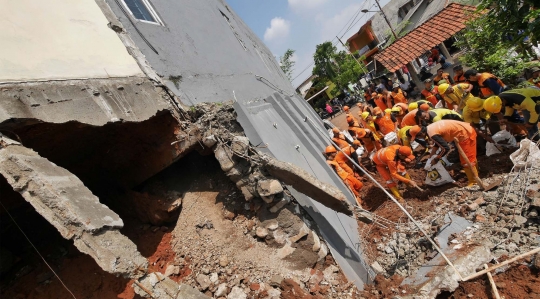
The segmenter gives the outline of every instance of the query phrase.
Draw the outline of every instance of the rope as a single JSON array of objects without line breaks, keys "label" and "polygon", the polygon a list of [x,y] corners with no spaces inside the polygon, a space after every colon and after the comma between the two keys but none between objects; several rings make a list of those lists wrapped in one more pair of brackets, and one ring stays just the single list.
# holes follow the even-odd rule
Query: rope
[{"label": "rope", "polygon": [[5,211],[6,211],[8,215],[26,239],[43,261],[46,265],[57,278],[65,289],[69,292],[74,299],[77,299],[73,293],[70,290],[64,283],[60,277],[58,275],[47,262],[38,250],[30,240],[12,216],[8,210],[3,204],[1,201],[0,204]]}]

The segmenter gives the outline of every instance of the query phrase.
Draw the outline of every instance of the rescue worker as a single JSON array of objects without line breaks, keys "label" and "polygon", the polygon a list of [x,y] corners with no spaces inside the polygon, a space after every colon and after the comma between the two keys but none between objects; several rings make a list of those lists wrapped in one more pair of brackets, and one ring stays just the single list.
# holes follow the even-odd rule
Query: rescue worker
[{"label": "rescue worker", "polygon": [[[394,105],[393,104],[392,100],[390,96],[390,92],[386,89],[382,89],[380,93],[382,95],[383,99],[385,102],[386,108],[381,110],[383,110],[383,111],[388,108],[390,108]],[[390,90],[392,90],[391,88]]]},{"label": "rescue worker", "polygon": [[419,187],[410,177],[407,173],[405,167],[402,162],[408,163],[412,162],[415,158],[410,147],[395,144],[377,151],[371,160],[375,163],[378,172],[385,181],[387,186],[398,201],[403,202],[403,198],[397,187],[397,182],[402,182],[408,184],[413,187]]},{"label": "rescue worker", "polygon": [[361,115],[363,125],[365,129],[368,129],[373,133],[375,140],[380,142],[381,140],[384,136],[380,131],[379,127],[374,121],[374,117],[368,112],[363,112]]},{"label": "rescue worker", "polygon": [[455,84],[462,83],[467,83],[467,79],[465,78],[463,69],[462,65],[456,65],[453,67],[454,75],[453,79]]},{"label": "rescue worker", "polygon": [[426,100],[418,100],[418,101],[410,103],[408,107],[409,112],[415,110],[416,108],[417,110],[419,106],[423,104],[427,104],[432,108],[434,108],[434,105],[430,102]]},{"label": "rescue worker", "polygon": [[439,100],[437,99],[436,94],[438,94],[438,86],[437,86],[433,84],[431,79],[428,79],[424,80],[424,88],[421,92],[422,99],[429,101],[433,106],[436,106]]},{"label": "rescue worker", "polygon": [[403,128],[398,132],[398,136],[400,141],[400,144],[404,146],[409,146],[412,150],[411,144],[413,140],[415,141],[427,149],[428,148],[428,144],[427,143],[424,139],[416,138],[416,135],[420,132],[424,132],[425,135],[426,127],[424,126],[420,126],[416,125],[414,126],[407,126]]},{"label": "rescue worker", "polygon": [[447,84],[448,83],[449,83],[453,85],[454,83],[453,79],[451,78],[449,73],[445,73],[443,68],[442,67],[438,69],[436,75],[433,79],[433,83],[436,85],[441,85],[438,83],[442,80],[445,80]]},{"label": "rescue worker", "polygon": [[[469,168],[467,163],[460,153],[460,160],[468,179],[468,185],[470,186],[476,183],[475,176],[477,176],[476,160],[476,142],[477,134],[474,128],[469,124],[465,122],[453,120],[442,120],[428,125],[425,134],[434,142],[434,146],[431,152],[432,159],[430,166],[434,165],[442,158],[447,155],[450,151],[449,143],[453,142],[456,137],[460,146],[473,167]],[[424,133],[420,132],[416,134],[416,138],[420,138],[424,137]],[[436,153],[439,148],[442,149],[438,155]]]},{"label": "rescue worker", "polygon": [[463,120],[460,114],[452,110],[443,108],[429,109],[429,106],[423,103],[417,113],[417,119],[420,119],[421,125],[426,126],[432,123],[439,121],[443,119],[450,119],[459,121]]},{"label": "rescue worker", "polygon": [[467,100],[474,95],[470,93],[473,88],[472,84],[464,83],[460,83],[453,86],[447,84],[443,84],[439,85],[438,90],[440,94],[444,100],[445,107],[452,110],[459,112],[463,109]]},{"label": "rescue worker", "polygon": [[483,109],[484,100],[477,97],[470,97],[467,101],[462,113],[463,120],[471,125],[475,129],[477,134],[487,141],[494,143],[493,139],[491,137],[486,130],[481,128],[487,128],[482,124],[485,124],[491,117],[490,113]]},{"label": "rescue worker", "polygon": [[384,113],[377,107],[378,108],[374,108],[374,121],[378,126],[379,131],[384,135],[387,135],[388,133],[395,132],[397,128],[397,121],[395,117],[390,113]]},{"label": "rescue worker", "polygon": [[406,114],[403,119],[401,123],[402,128],[403,127],[406,126],[410,126],[419,125],[419,120],[417,119],[417,115],[418,109],[414,109]]},{"label": "rescue worker", "polygon": [[349,127],[348,129],[350,134],[355,137],[362,142],[368,156],[373,151],[382,148],[382,145],[378,139],[376,139],[375,135],[368,129],[363,128],[359,127],[358,123],[354,122],[349,122]]},{"label": "rescue worker", "polygon": [[349,142],[346,139],[344,135],[340,132],[339,128],[335,127],[332,130],[332,131],[334,135],[332,139],[333,142],[335,143],[342,149],[349,146]]},{"label": "rescue worker", "polygon": [[394,105],[400,103],[408,104],[407,103],[406,95],[400,88],[400,87],[399,83],[394,83],[393,87],[392,92],[389,93],[390,100],[393,101]]},{"label": "rescue worker", "polygon": [[355,196],[356,200],[359,205],[362,203],[359,192],[363,186],[363,183],[359,180],[353,175],[351,175],[340,166],[335,160],[338,153],[334,146],[330,145],[326,147],[325,153],[327,158],[327,164],[331,166],[335,170],[338,175],[344,182],[344,183],[348,185]]},{"label": "rescue worker", "polygon": [[359,173],[354,171],[354,164],[350,161],[348,157],[349,157],[354,161],[360,165],[360,157],[358,156],[356,151],[361,144],[359,140],[354,140],[352,145],[341,149],[341,151],[338,151],[336,156],[334,160],[346,171],[351,175],[357,177],[355,178],[360,179]]},{"label": "rescue worker", "polygon": [[[538,128],[540,109],[540,89],[532,88],[525,88],[521,89],[515,89],[503,92],[497,96],[492,96],[485,100],[483,106],[485,110],[491,113],[498,114],[497,115],[501,122],[503,124],[512,119],[515,110],[521,111],[525,120],[525,128],[527,129],[529,138],[532,138],[538,132]],[[504,106],[504,118],[499,114]],[[537,134],[535,139],[539,138]]]},{"label": "rescue worker", "polygon": [[396,118],[398,127],[401,128],[401,123],[404,117],[408,111],[408,105],[405,103],[397,103],[392,107],[391,112],[394,116]]},{"label": "rescue worker", "polygon": [[386,104],[386,101],[382,94],[375,92],[372,95],[373,100],[376,106],[382,110],[384,110],[388,108]]},{"label": "rescue worker", "polygon": [[506,85],[498,78],[494,75],[489,73],[478,73],[478,71],[474,69],[470,69],[464,73],[465,78],[474,84],[477,84],[480,89],[480,94],[474,96],[481,96],[485,98],[494,95],[498,95],[502,92],[507,89]]},{"label": "rescue worker", "polygon": [[343,109],[346,115],[346,118],[351,117],[353,119],[355,120],[353,121],[357,121],[357,120],[353,115],[350,110],[349,106],[344,106]]}]

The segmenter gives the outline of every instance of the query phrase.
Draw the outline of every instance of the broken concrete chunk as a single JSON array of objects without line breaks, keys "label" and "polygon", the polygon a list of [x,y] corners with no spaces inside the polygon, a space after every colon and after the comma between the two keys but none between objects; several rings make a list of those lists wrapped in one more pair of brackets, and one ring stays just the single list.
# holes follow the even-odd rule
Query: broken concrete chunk
[{"label": "broken concrete chunk", "polygon": [[210,135],[203,138],[203,143],[206,147],[210,148],[214,146],[217,142],[217,140],[215,136],[214,135]]},{"label": "broken concrete chunk", "polygon": [[214,151],[215,156],[224,172],[227,172],[231,170],[235,164],[235,163],[232,159],[232,154],[228,148],[222,144],[219,144]]},{"label": "broken concrete chunk", "polygon": [[231,292],[227,295],[227,299],[246,299],[247,297],[246,293],[243,290],[243,289],[237,286],[236,286],[232,288]]},{"label": "broken concrete chunk", "polygon": [[384,268],[376,261],[375,262],[371,264],[371,267],[376,274],[384,274],[385,272]]},{"label": "broken concrete chunk", "polygon": [[301,168],[289,163],[281,161],[267,155],[260,155],[265,167],[272,176],[281,181],[287,185],[291,185],[294,189],[308,196],[329,208],[341,213],[351,216],[353,215],[352,207],[343,193],[335,186],[322,182]]},{"label": "broken concrete chunk", "polygon": [[168,277],[172,275],[178,275],[180,272],[180,267],[176,265],[168,265],[165,271],[164,275]]},{"label": "broken concrete chunk", "polygon": [[308,234],[310,231],[306,224],[304,222],[303,224],[298,233],[298,234],[290,238],[289,239],[291,243],[295,243]]},{"label": "broken concrete chunk", "polygon": [[268,234],[268,230],[265,228],[261,227],[257,227],[256,232],[257,237],[261,238],[265,238]]},{"label": "broken concrete chunk", "polygon": [[277,254],[280,259],[284,259],[285,258],[291,254],[295,251],[295,248],[291,247],[289,243],[287,242],[282,248],[278,249]]},{"label": "broken concrete chunk", "polygon": [[278,275],[272,275],[269,282],[270,286],[277,287],[279,287],[281,284],[284,278],[282,276]]},{"label": "broken concrete chunk", "polygon": [[514,218],[514,220],[517,226],[520,226],[526,223],[527,222],[527,218],[524,217],[520,215],[515,215]]},{"label": "broken concrete chunk", "polygon": [[314,244],[312,248],[312,249],[314,252],[318,252],[320,250],[321,244],[320,239],[316,233],[312,231],[311,233],[313,237]]},{"label": "broken concrete chunk", "polygon": [[279,224],[277,220],[273,219],[267,222],[265,226],[268,230],[272,231],[276,230],[279,226]]},{"label": "broken concrete chunk", "polygon": [[219,285],[214,295],[216,298],[223,297],[227,295],[228,288],[226,283],[223,283]]},{"label": "broken concrete chunk", "polygon": [[[154,272],[147,275],[140,279],[139,279],[138,283],[133,283],[134,292],[143,297],[148,298],[151,296],[154,298],[171,298],[171,294],[176,294],[175,298],[196,299],[208,299],[210,298],[190,286],[183,284],[178,284],[169,278],[158,272]],[[149,291],[153,294],[148,294]],[[142,289],[139,285],[143,287]]]},{"label": "broken concrete chunk", "polygon": [[200,286],[202,291],[204,291],[208,289],[211,284],[210,278],[206,275],[202,274],[198,274],[196,277],[196,280],[197,282]]},{"label": "broken concrete chunk", "polygon": [[283,198],[282,200],[277,203],[272,207],[268,210],[272,213],[276,213],[288,203],[289,203],[289,199],[287,198]]},{"label": "broken concrete chunk", "polygon": [[244,156],[248,154],[249,143],[249,139],[247,137],[243,136],[234,136],[232,142],[231,146],[233,153],[242,156]]},{"label": "broken concrete chunk", "polygon": [[263,180],[259,181],[257,187],[257,191],[261,197],[262,196],[268,197],[283,192],[283,187],[282,187],[280,182],[272,179],[273,180]]},{"label": "broken concrete chunk", "polygon": [[318,253],[318,257],[319,257],[318,261],[320,261],[325,258],[328,254],[328,248],[326,244],[322,242],[321,243],[321,247]]}]

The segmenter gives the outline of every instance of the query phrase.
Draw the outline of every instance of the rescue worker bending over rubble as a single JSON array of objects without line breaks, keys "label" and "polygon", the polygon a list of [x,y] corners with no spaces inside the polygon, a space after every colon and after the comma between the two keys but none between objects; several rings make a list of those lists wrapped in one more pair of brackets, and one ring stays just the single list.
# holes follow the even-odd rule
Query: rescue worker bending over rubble
[{"label": "rescue worker bending over rubble", "polygon": [[452,110],[459,112],[463,109],[467,100],[474,95],[470,93],[473,88],[471,84],[464,83],[460,83],[453,86],[449,84],[442,84],[438,86],[439,95],[440,94],[444,100],[445,107]]},{"label": "rescue worker bending over rubble", "polygon": [[384,114],[382,110],[377,107],[374,110],[375,117],[373,119],[374,123],[378,126],[378,129],[384,136],[392,132],[395,132],[397,128],[397,121],[395,117],[390,113],[384,112]]},{"label": "rescue worker bending over rubble", "polygon": [[355,196],[359,206],[362,203],[359,192],[362,187],[363,187],[363,183],[345,170],[340,166],[340,164],[335,161],[335,159],[338,153],[334,146],[330,145],[326,147],[325,153],[327,160],[327,164],[331,166],[335,170],[338,175],[344,182],[344,183],[348,185]]},{"label": "rescue worker bending over rubble", "polygon": [[357,122],[355,122],[351,119],[347,119],[349,126],[348,130],[350,134],[360,140],[364,146],[367,155],[373,151],[382,148],[382,144],[381,144],[379,139],[375,139],[375,136],[369,129],[361,128]]},{"label": "rescue worker bending over rubble", "polygon": [[470,124],[476,130],[477,134],[487,141],[494,143],[493,139],[490,136],[487,131],[487,122],[491,117],[490,113],[483,109],[484,100],[476,97],[472,97],[467,100],[466,105],[463,110],[462,116],[464,121]]},{"label": "rescue worker bending over rubble", "polygon": [[338,151],[334,161],[336,161],[339,165],[342,168],[350,174],[360,180],[360,174],[354,170],[355,168],[354,164],[347,158],[349,157],[353,160],[360,165],[360,159],[356,151],[361,144],[359,140],[354,140],[352,145],[341,149],[341,151]]},{"label": "rescue worker bending over rubble", "polygon": [[402,182],[408,184],[413,187],[419,187],[410,177],[407,173],[405,167],[402,163],[411,163],[415,158],[410,147],[398,145],[392,145],[376,152],[372,159],[376,166],[378,172],[385,181],[387,186],[395,197],[401,202],[403,202],[403,198],[397,187],[397,183],[401,181]]},{"label": "rescue worker bending over rubble", "polygon": [[335,127],[332,130],[334,136],[332,139],[332,141],[338,145],[342,149],[349,146],[349,142],[346,139],[344,135],[340,132],[339,128]]},{"label": "rescue worker bending over rubble", "polygon": [[[473,127],[469,124],[465,122],[453,120],[441,120],[427,126],[426,135],[434,142],[434,146],[431,152],[431,157],[434,157],[429,166],[433,166],[442,158],[447,155],[450,151],[449,143],[453,142],[455,137],[459,142],[459,144],[473,167],[473,169],[470,169],[467,164],[465,159],[460,154],[460,161],[464,169],[468,179],[468,185],[470,186],[476,183],[474,177],[477,176],[476,160],[476,142],[477,134]],[[420,138],[424,137],[424,133],[420,132],[416,134],[416,138]],[[440,153],[436,155],[437,149],[441,149]]]},{"label": "rescue worker bending over rubble", "polygon": [[416,138],[418,133],[423,132],[424,136],[426,132],[426,127],[424,126],[420,126],[416,125],[414,126],[406,126],[399,130],[398,135],[399,140],[401,145],[411,147],[412,140],[414,140],[425,148],[429,147],[427,143],[424,139]]},{"label": "rescue worker bending over rubble", "polygon": [[418,110],[417,115],[417,119],[420,119],[421,125],[426,126],[432,123],[439,121],[443,119],[450,119],[455,120],[462,121],[462,118],[460,114],[452,110],[443,108],[430,109],[430,107],[426,104],[422,104]]},{"label": "rescue worker bending over rubble", "polygon": [[[515,89],[503,92],[497,96],[493,96],[484,101],[483,107],[487,111],[491,113],[497,114],[498,117],[503,124],[511,119],[515,111],[518,110],[522,112],[525,120],[525,126],[528,131],[528,137],[531,138],[536,134],[535,140],[538,140],[538,128],[540,109],[540,89],[532,88],[525,88],[521,89]],[[504,106],[504,117],[502,117],[500,113]]]},{"label": "rescue worker bending over rubble", "polygon": [[392,115],[396,118],[398,127],[402,128],[401,127],[401,123],[404,117],[408,111],[408,104],[404,103],[398,103],[394,105],[391,110]]},{"label": "rescue worker bending over rubble", "polygon": [[368,112],[362,112],[361,115],[362,123],[364,127],[365,128],[370,130],[374,135],[375,140],[380,141],[384,136],[380,131],[379,127],[374,121],[374,117]]}]

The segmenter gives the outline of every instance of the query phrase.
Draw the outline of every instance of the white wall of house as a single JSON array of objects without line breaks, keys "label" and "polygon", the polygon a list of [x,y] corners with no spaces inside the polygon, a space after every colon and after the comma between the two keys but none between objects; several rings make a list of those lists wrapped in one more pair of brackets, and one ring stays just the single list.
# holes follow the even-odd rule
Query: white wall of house
[{"label": "white wall of house", "polygon": [[108,22],[100,9],[93,0],[78,0],[74,1],[56,0],[39,1],[33,0],[0,0],[0,82],[15,81],[58,79],[97,78],[136,76],[143,76],[141,69],[129,54],[116,33],[107,26]]}]

